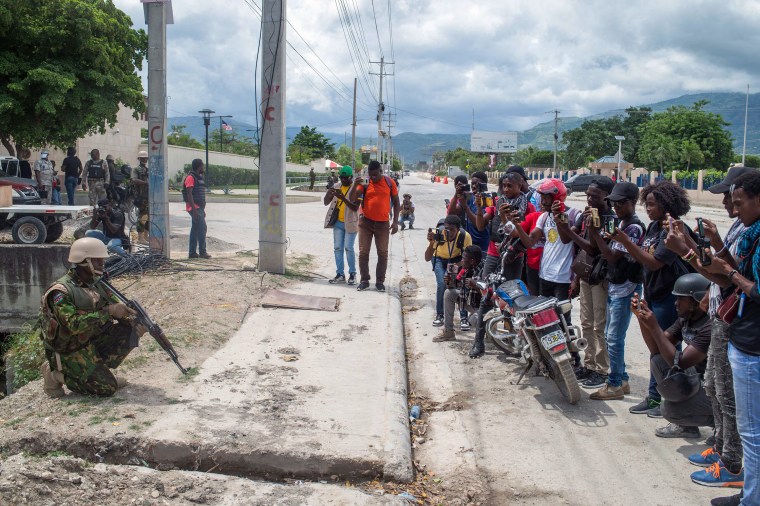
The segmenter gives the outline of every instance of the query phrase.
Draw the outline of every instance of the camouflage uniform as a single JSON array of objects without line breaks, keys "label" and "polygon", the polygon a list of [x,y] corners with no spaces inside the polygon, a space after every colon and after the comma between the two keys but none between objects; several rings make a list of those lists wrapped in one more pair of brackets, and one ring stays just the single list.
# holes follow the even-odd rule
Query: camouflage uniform
[{"label": "camouflage uniform", "polygon": [[[149,231],[149,187],[146,185],[133,185],[135,197],[134,202],[138,209],[139,213],[139,218],[136,227],[137,232]],[[147,166],[139,165],[132,168],[131,176],[131,180],[139,179],[147,183],[149,179],[149,170]]]},{"label": "camouflage uniform", "polygon": [[87,395],[110,396],[117,391],[117,382],[109,368],[116,369],[136,345],[131,338],[133,334],[133,324],[128,320],[116,321],[108,314],[107,305],[118,301],[107,294],[102,287],[86,286],[72,269],[48,289],[42,299],[41,326],[46,355],[52,370],[62,372],[67,387],[72,391]]}]

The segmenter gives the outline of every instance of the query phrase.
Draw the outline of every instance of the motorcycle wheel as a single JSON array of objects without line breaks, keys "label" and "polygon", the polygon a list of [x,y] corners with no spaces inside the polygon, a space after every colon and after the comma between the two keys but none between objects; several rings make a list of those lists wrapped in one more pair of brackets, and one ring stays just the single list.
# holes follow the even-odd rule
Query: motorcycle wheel
[{"label": "motorcycle wheel", "polygon": [[564,360],[558,363],[550,356],[548,352],[539,346],[542,356],[543,361],[547,368],[551,377],[562,394],[570,404],[575,405],[580,399],[580,387],[573,371],[572,366],[569,360]]},{"label": "motorcycle wheel", "polygon": [[514,347],[512,339],[515,334],[504,329],[503,324],[505,317],[502,315],[498,315],[493,317],[486,322],[486,334],[495,346],[508,355],[513,356],[519,356],[521,351]]}]

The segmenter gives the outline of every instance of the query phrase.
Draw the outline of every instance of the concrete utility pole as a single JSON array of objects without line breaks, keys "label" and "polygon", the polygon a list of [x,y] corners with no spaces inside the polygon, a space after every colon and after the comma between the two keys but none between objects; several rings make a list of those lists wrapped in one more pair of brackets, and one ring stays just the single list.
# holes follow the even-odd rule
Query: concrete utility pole
[{"label": "concrete utility pole", "polygon": [[173,24],[173,16],[171,0],[142,0],[144,7],[145,21],[148,26],[148,116],[149,194],[150,225],[149,232],[151,249],[160,249],[163,255],[170,257],[170,228],[168,204],[168,171],[166,165],[165,129],[166,121],[166,24]]},{"label": "concrete utility pole", "polygon": [[263,271],[284,274],[286,265],[285,147],[285,89],[286,5],[286,0],[262,0],[262,68],[261,79],[262,101],[260,105],[262,121],[260,156],[259,211],[259,249],[258,270]]},{"label": "concrete utility pole", "polygon": [[558,140],[558,122],[559,120],[558,115],[561,111],[555,109],[551,111],[545,112],[548,114],[555,114],[554,125],[554,147],[553,168],[553,172],[556,173],[557,167],[557,162]]},{"label": "concrete utility pole", "polygon": [[356,131],[357,120],[356,115],[356,107],[357,85],[357,78],[355,78],[354,81],[353,107],[352,135],[351,154],[352,168],[355,172],[357,168],[356,165],[355,153]]},{"label": "concrete utility pole", "polygon": [[[384,57],[381,57],[380,62],[369,62],[372,63],[380,63],[380,70],[379,74],[371,73],[380,77],[379,97],[377,117],[378,127],[378,133],[377,152],[378,160],[382,165],[383,161],[382,155],[383,151],[382,140],[385,135],[382,124],[385,107],[383,100],[383,77],[386,75],[385,70],[385,64]],[[393,65],[393,62],[388,64]]]}]

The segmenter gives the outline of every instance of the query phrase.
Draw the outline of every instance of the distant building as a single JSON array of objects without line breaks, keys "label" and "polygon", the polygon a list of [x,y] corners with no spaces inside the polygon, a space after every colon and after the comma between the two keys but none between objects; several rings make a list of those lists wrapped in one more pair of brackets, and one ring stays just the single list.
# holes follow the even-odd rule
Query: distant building
[{"label": "distant building", "polygon": [[[611,156],[604,156],[593,162],[589,163],[588,167],[591,173],[610,177],[611,178],[617,175],[618,163],[618,158],[616,154]],[[634,168],[634,164],[628,162],[624,159],[620,159],[620,164],[621,178],[628,180],[630,173]]]}]

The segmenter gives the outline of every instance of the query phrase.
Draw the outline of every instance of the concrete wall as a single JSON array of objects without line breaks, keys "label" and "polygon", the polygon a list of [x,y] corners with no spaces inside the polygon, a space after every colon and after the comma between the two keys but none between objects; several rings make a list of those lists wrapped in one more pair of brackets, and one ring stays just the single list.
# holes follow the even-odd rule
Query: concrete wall
[{"label": "concrete wall", "polygon": [[41,296],[49,285],[65,273],[67,269],[66,259],[68,255],[69,245],[4,245],[0,246],[0,332],[10,332],[18,330],[25,322],[35,318],[38,314]]}]

